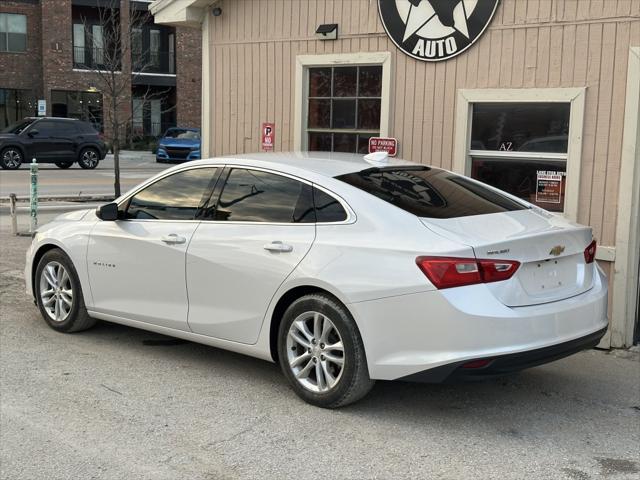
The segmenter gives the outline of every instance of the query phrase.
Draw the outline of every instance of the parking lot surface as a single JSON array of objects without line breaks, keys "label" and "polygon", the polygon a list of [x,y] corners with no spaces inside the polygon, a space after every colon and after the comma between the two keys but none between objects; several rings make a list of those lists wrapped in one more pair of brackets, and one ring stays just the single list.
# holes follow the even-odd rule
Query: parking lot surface
[{"label": "parking lot surface", "polygon": [[70,335],[57,333],[48,328],[24,291],[22,271],[29,238],[9,236],[6,216],[2,216],[0,274],[0,474],[2,479],[135,479],[174,480],[331,478],[352,479],[637,479],[640,475],[640,365],[638,352],[606,352],[593,350],[504,379],[469,384],[439,385],[380,382],[362,402],[337,411],[317,409],[300,401],[289,388],[276,365],[217,349],[103,322],[90,331]]}]

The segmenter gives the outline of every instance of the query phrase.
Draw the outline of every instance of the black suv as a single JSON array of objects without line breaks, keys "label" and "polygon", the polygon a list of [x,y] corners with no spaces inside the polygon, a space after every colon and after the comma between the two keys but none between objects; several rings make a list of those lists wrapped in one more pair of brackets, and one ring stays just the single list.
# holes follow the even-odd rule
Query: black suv
[{"label": "black suv", "polygon": [[54,163],[60,168],[69,168],[74,162],[78,162],[79,166],[86,169],[94,169],[106,155],[107,149],[98,132],[88,123],[75,119],[48,117],[32,117],[24,120],[8,127],[0,132],[0,166],[4,169],[18,169],[23,162],[30,163],[34,157],[38,163]]}]

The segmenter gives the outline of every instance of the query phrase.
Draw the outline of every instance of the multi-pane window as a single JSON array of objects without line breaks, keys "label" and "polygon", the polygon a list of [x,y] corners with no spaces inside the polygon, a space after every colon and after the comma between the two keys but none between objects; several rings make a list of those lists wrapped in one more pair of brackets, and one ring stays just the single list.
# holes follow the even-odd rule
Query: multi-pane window
[{"label": "multi-pane window", "polygon": [[27,19],[25,15],[18,14],[0,13],[0,52],[25,52],[27,48]]},{"label": "multi-pane window", "polygon": [[570,110],[570,103],[544,103],[473,103],[472,126],[469,156],[471,157],[471,173],[472,177],[508,192],[518,197],[551,211],[563,212],[566,187],[566,172]]},{"label": "multi-pane window", "polygon": [[355,153],[367,153],[369,137],[380,135],[380,123],[382,87],[382,65],[366,66],[315,67],[308,69],[307,112],[306,126],[307,142],[307,149],[313,151],[331,151]]}]

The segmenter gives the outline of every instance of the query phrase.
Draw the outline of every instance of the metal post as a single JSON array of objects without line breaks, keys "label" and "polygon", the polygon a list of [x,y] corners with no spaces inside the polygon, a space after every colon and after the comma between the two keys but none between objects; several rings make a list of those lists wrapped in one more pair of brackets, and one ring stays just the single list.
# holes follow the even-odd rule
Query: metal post
[{"label": "metal post", "polygon": [[34,157],[30,166],[30,177],[31,181],[30,190],[30,232],[33,233],[36,231],[38,222],[37,221],[38,197],[38,166],[36,162],[36,158]]},{"label": "metal post", "polygon": [[16,203],[17,199],[15,194],[12,192],[9,196],[10,204],[10,209],[11,225],[12,233],[13,235],[17,235],[17,224],[16,207]]}]

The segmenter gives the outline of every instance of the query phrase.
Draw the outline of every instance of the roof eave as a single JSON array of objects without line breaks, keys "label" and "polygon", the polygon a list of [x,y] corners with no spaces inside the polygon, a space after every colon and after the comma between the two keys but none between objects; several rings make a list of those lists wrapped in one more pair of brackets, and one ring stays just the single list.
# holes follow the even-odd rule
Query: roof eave
[{"label": "roof eave", "polygon": [[200,27],[205,17],[207,9],[219,2],[219,0],[156,0],[150,5],[149,9],[153,15],[155,23],[177,26]]}]

